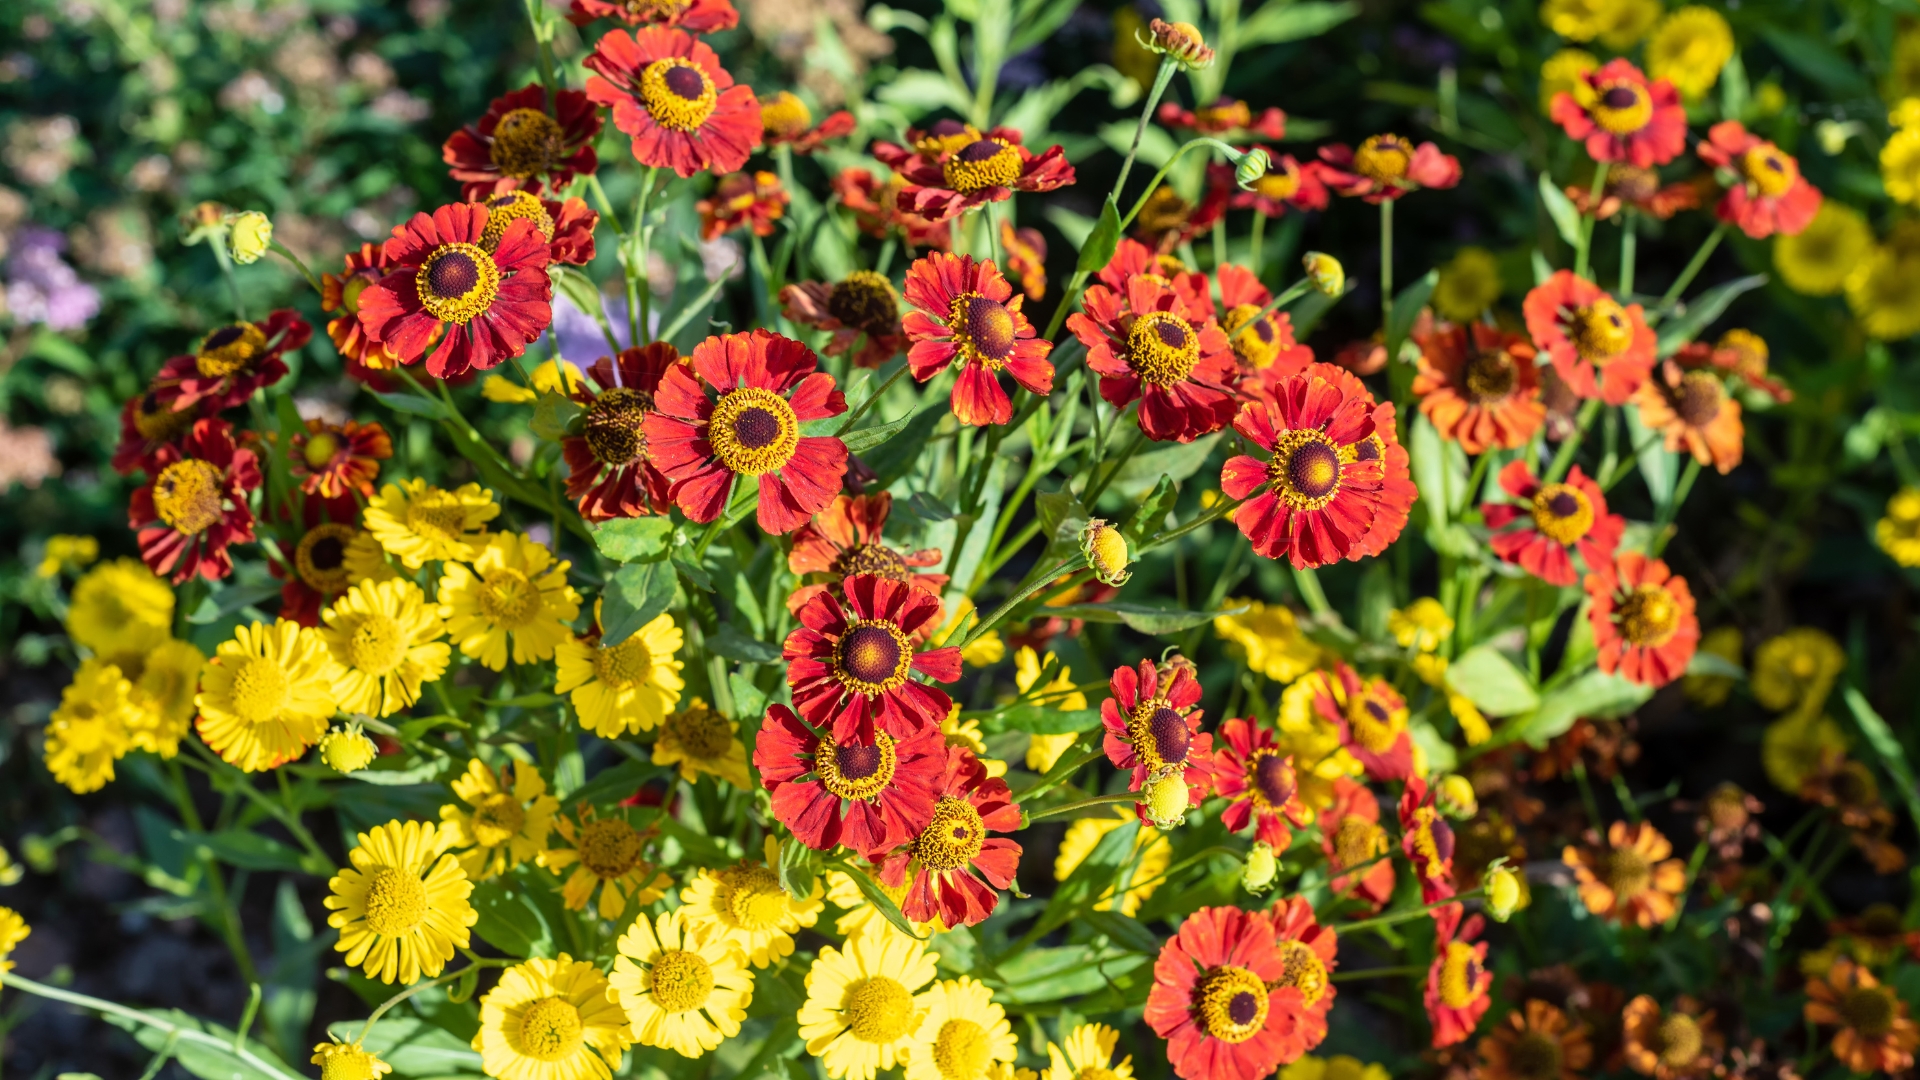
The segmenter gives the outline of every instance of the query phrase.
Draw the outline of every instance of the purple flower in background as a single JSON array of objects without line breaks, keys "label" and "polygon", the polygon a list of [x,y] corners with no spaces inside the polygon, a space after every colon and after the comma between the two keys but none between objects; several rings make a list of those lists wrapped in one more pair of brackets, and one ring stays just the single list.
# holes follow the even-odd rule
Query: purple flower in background
[{"label": "purple flower in background", "polygon": [[19,230],[14,237],[14,250],[7,263],[6,307],[19,322],[43,324],[55,331],[81,330],[99,311],[101,302],[98,290],[81,281],[76,271],[61,258],[67,242],[60,232],[46,227],[29,225]]}]

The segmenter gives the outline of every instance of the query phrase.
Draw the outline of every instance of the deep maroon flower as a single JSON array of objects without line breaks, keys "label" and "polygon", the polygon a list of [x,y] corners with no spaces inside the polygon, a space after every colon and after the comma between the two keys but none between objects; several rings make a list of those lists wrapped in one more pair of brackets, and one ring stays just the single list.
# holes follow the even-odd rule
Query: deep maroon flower
[{"label": "deep maroon flower", "polygon": [[204,403],[207,410],[214,413],[243,404],[256,390],[275,384],[289,372],[282,356],[286,351],[299,348],[311,338],[311,326],[293,309],[278,309],[261,322],[242,322],[220,327],[204,337],[194,354],[172,357],[163,364],[153,383],[176,411],[187,411]]},{"label": "deep maroon flower", "polygon": [[753,763],[770,795],[773,814],[804,845],[823,852],[842,845],[875,860],[918,835],[932,818],[947,749],[937,725],[900,741],[881,732],[868,742],[822,738],[784,705],[769,706],[754,749]]},{"label": "deep maroon flower", "polygon": [[563,438],[561,448],[570,470],[566,494],[578,503],[583,518],[590,522],[668,512],[670,483],[650,456],[643,420],[654,408],[655,395],[666,372],[681,362],[677,351],[669,343],[655,342],[643,347],[623,350],[615,361],[603,356],[590,366],[587,373],[599,390],[577,384],[571,397],[585,409],[580,435]]},{"label": "deep maroon flower", "polygon": [[546,90],[536,83],[496,98],[481,119],[456,131],[443,145],[443,160],[450,166],[449,175],[463,184],[463,198],[473,201],[508,190],[521,189],[533,194],[566,188],[575,176],[595,173],[598,159],[592,145],[603,124],[597,109],[583,91],[558,89],[550,110]]},{"label": "deep maroon flower", "polygon": [[911,678],[915,672],[951,684],[961,673],[960,649],[952,646],[916,652],[916,645],[941,618],[941,601],[929,591],[889,578],[864,573],[844,579],[839,597],[829,590],[816,593],[796,614],[802,625],[788,635],[783,652],[795,709],[814,727],[831,729],[836,739],[870,742],[876,729],[900,739],[940,725],[953,706],[946,693]]}]

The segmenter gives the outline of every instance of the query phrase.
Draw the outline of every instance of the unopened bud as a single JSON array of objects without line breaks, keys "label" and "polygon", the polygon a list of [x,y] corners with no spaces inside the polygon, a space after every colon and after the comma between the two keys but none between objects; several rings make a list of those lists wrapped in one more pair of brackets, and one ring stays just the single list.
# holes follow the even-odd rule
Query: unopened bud
[{"label": "unopened bud", "polygon": [[1443,778],[1438,786],[1436,800],[1441,810],[1448,816],[1457,820],[1471,818],[1477,811],[1477,797],[1472,784],[1464,775],[1450,774]]},{"label": "unopened bud", "polygon": [[1253,190],[1260,179],[1264,177],[1271,167],[1271,159],[1265,150],[1256,147],[1240,157],[1235,164],[1235,183],[1243,190]]},{"label": "unopened bud", "polygon": [[1117,588],[1131,578],[1127,568],[1130,562],[1129,546],[1123,534],[1110,522],[1096,518],[1089,521],[1081,535],[1081,549],[1089,567],[1100,582]]},{"label": "unopened bud", "polygon": [[1308,252],[1302,260],[1306,273],[1314,288],[1324,295],[1336,298],[1346,291],[1343,265],[1333,256],[1319,252]]},{"label": "unopened bud", "polygon": [[359,724],[355,723],[346,727],[332,730],[321,738],[318,748],[321,759],[331,768],[342,774],[349,774],[365,768],[378,756],[378,749],[374,742],[365,734]]},{"label": "unopened bud", "polygon": [[1215,57],[1214,49],[1207,47],[1198,28],[1188,23],[1176,22],[1172,23],[1156,18],[1149,25],[1150,36],[1140,40],[1142,45],[1150,51],[1166,55],[1188,70],[1204,68],[1212,64]]},{"label": "unopened bud", "polygon": [[1517,910],[1524,906],[1526,899],[1526,890],[1518,873],[1511,867],[1500,862],[1489,868],[1484,876],[1484,892],[1486,913],[1497,922],[1505,922]]},{"label": "unopened bud", "polygon": [[1243,873],[1242,884],[1249,893],[1260,894],[1271,888],[1278,871],[1278,861],[1270,845],[1264,841],[1256,841],[1249,853]]},{"label": "unopened bud", "polygon": [[1142,793],[1142,801],[1149,819],[1157,828],[1164,830],[1172,829],[1183,823],[1189,806],[1189,790],[1181,772],[1175,771],[1146,783]]},{"label": "unopened bud", "polygon": [[256,211],[246,211],[226,217],[228,250],[235,263],[242,265],[252,264],[265,255],[272,239],[273,229],[271,220],[263,213]]}]

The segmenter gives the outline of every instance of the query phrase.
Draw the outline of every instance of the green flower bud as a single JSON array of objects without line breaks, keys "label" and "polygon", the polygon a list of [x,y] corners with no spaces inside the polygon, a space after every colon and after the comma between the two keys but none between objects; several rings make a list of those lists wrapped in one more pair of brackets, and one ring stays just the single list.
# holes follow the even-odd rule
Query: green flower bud
[{"label": "green flower bud", "polygon": [[1237,186],[1243,190],[1253,190],[1260,179],[1265,176],[1271,166],[1271,159],[1264,149],[1256,147],[1240,157],[1235,164],[1235,181]]},{"label": "green flower bud", "polygon": [[1249,854],[1243,872],[1242,885],[1248,892],[1256,894],[1264,893],[1271,888],[1278,871],[1278,861],[1270,845],[1264,841],[1255,841]]},{"label": "green flower bud", "polygon": [[230,215],[226,218],[228,251],[236,264],[245,265],[258,261],[267,251],[272,238],[273,228],[271,221],[265,214],[257,211],[247,211]]},{"label": "green flower bud", "polygon": [[1438,786],[1436,800],[1440,808],[1447,816],[1459,820],[1470,818],[1477,812],[1477,796],[1471,783],[1464,775],[1450,774],[1442,779]]}]

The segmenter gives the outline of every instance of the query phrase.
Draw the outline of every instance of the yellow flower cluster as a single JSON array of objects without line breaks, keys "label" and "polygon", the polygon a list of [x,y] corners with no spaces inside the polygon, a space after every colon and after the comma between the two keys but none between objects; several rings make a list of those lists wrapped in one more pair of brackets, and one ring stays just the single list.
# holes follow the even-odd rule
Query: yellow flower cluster
[{"label": "yellow flower cluster", "polygon": [[1229,653],[1244,656],[1249,669],[1275,682],[1290,683],[1312,670],[1320,662],[1321,650],[1304,634],[1293,611],[1284,605],[1268,605],[1256,600],[1228,600],[1228,607],[1245,605],[1247,610],[1239,615],[1221,616],[1212,621],[1215,634],[1228,644]]},{"label": "yellow flower cluster", "polygon": [[1661,17],[1662,7],[1660,0],[1545,0],[1540,9],[1540,21],[1558,36],[1577,42],[1597,40],[1613,51],[1623,51],[1641,40]]},{"label": "yellow flower cluster", "polygon": [[1910,97],[1901,101],[1890,113],[1889,120],[1894,129],[1880,154],[1883,183],[1889,197],[1899,203],[1911,205],[1920,203],[1920,97]]}]

